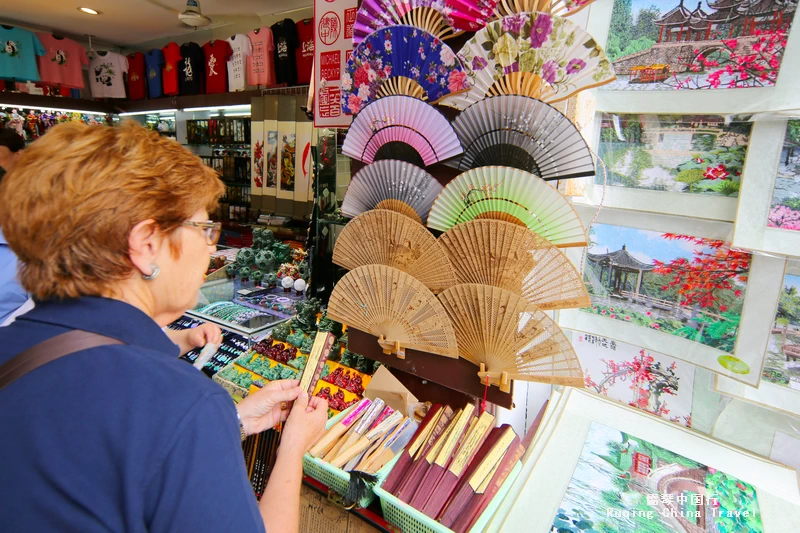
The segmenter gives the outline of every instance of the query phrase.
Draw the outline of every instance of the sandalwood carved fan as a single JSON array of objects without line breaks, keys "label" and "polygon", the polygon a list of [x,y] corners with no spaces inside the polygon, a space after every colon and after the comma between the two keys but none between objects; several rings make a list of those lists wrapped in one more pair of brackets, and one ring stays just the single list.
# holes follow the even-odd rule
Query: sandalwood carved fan
[{"label": "sandalwood carved fan", "polygon": [[488,376],[489,384],[498,385],[503,392],[510,391],[510,380],[514,379],[573,386],[583,386],[583,371],[571,344],[556,323],[542,310],[512,292],[496,287],[474,284],[460,284],[443,291],[439,297],[450,318],[456,331],[459,355],[480,367],[479,377],[483,383]]},{"label": "sandalwood carved fan", "polygon": [[574,124],[563,114],[548,104],[529,97],[513,95],[501,95],[485,99],[472,105],[458,115],[453,125],[464,150],[464,154],[448,164],[464,171],[481,166],[501,165],[522,169],[547,180],[567,179],[591,176],[595,173],[593,156],[584,138]]},{"label": "sandalwood carved fan", "polygon": [[495,286],[513,292],[543,310],[586,307],[590,305],[589,295],[578,271],[565,254],[546,239],[522,226],[499,220],[480,219],[462,223],[443,233],[439,238],[441,247],[447,255],[460,285],[470,283]]},{"label": "sandalwood carved fan", "polygon": [[514,94],[528,96],[550,103],[561,101],[581,91],[609,83],[615,79],[613,68],[604,51],[587,32],[566,19],[541,12],[515,14],[490,23],[476,34],[459,50],[459,57],[466,70],[471,88],[467,91],[445,97],[439,103],[462,110],[486,97],[501,94]]},{"label": "sandalwood carved fan", "polygon": [[449,260],[436,239],[422,224],[394,211],[376,209],[362,214],[350,221],[344,228],[337,239],[333,255],[333,262],[349,270],[371,264],[384,265],[396,268],[409,274],[426,285],[431,291],[438,292],[456,283]]},{"label": "sandalwood carved fan", "polygon": [[446,312],[434,294],[421,282],[403,271],[384,265],[366,265],[350,271],[335,285],[329,301],[328,316],[332,319],[379,337],[379,342],[385,353],[395,353],[403,359],[405,347],[453,358],[459,357],[454,329]]}]

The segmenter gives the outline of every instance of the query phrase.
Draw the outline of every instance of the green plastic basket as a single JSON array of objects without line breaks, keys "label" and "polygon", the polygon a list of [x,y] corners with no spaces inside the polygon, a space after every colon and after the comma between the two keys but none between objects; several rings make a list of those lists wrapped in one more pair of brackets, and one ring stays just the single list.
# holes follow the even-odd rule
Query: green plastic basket
[{"label": "green plastic basket", "polygon": [[[453,533],[450,529],[412,507],[381,488],[383,477],[373,491],[380,499],[384,519],[401,529],[402,533]],[[512,485],[520,473],[522,466],[519,461],[512,470],[498,492],[470,531],[470,533],[478,533],[482,532],[510,490]]]},{"label": "green plastic basket", "polygon": [[[322,483],[332,490],[340,495],[346,495],[350,480],[350,474],[342,469],[334,467],[329,463],[306,453],[303,459],[303,469],[305,474]],[[375,474],[378,479],[378,483],[383,481],[399,458],[400,452],[395,457]],[[358,506],[362,508],[369,506],[375,499],[377,495],[370,489],[367,494],[358,502]],[[331,427],[344,417],[347,411],[343,411],[332,418],[326,423],[326,430]]]}]

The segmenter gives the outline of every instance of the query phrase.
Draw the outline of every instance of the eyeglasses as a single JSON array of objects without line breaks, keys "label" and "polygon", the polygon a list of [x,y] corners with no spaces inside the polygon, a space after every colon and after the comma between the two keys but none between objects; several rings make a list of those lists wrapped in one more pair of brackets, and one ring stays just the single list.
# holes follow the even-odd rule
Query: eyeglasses
[{"label": "eyeglasses", "polygon": [[205,234],[208,246],[213,246],[218,243],[221,233],[221,223],[208,221],[207,222],[185,221],[181,225],[199,228],[203,230]]}]

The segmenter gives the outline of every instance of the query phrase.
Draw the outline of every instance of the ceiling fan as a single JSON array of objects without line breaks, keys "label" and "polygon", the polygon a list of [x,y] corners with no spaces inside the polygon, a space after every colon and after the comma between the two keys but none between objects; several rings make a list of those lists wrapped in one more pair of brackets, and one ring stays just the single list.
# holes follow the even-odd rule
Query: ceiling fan
[{"label": "ceiling fan", "polygon": [[148,2],[161,8],[176,14],[182,25],[194,28],[204,28],[213,25],[217,26],[221,25],[234,24],[240,22],[250,22],[255,18],[260,18],[255,14],[240,14],[214,15],[213,19],[207,16],[202,13],[199,0],[187,0],[183,11],[176,9],[157,0],[145,0]]}]

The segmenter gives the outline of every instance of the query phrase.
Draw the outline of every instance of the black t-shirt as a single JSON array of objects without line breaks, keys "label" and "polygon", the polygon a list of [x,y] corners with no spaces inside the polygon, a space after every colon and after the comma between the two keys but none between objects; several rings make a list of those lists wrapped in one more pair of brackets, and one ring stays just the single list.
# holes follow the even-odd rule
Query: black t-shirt
[{"label": "black t-shirt", "polygon": [[205,55],[202,49],[197,43],[190,42],[181,45],[180,51],[183,58],[179,63],[179,89],[181,95],[193,95],[204,93],[205,72]]},{"label": "black t-shirt", "polygon": [[299,39],[295,23],[292,19],[285,19],[271,26],[274,42],[274,52],[276,79],[276,83],[286,83],[291,86],[297,84],[296,50],[299,45]]}]

